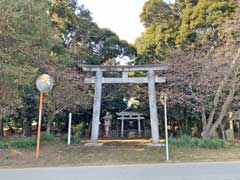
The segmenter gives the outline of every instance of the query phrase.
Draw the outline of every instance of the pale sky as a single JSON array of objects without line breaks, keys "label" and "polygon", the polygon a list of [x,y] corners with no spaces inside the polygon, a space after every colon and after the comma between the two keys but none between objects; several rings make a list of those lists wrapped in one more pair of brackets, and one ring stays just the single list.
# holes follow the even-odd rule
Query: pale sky
[{"label": "pale sky", "polygon": [[[95,22],[102,28],[108,28],[110,29],[117,34],[120,38],[121,39],[126,40],[130,43],[133,43],[136,38],[140,36],[144,29],[143,25],[140,22],[139,16],[142,10],[142,8],[144,4],[147,0],[78,0],[80,4],[84,4],[86,8],[88,8],[92,14],[93,20]],[[172,1],[174,0],[166,0],[166,2]]]}]

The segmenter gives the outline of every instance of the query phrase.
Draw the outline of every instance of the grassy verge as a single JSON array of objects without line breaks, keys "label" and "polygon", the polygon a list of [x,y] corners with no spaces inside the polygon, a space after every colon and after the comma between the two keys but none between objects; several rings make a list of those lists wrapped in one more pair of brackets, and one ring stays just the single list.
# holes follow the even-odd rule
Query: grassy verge
[{"label": "grassy verge", "polygon": [[193,138],[189,136],[183,136],[180,138],[174,138],[169,139],[169,144],[178,148],[200,148],[215,149],[219,149],[224,148],[226,144],[224,140],[218,139],[205,139]]},{"label": "grassy verge", "polygon": [[[12,138],[0,140],[0,149],[3,148],[8,148],[12,147],[17,148],[30,148],[36,146],[36,141],[37,143],[36,136],[31,136],[33,137],[28,137]],[[49,135],[44,133],[41,136],[41,142],[52,141],[54,137],[53,135]]]},{"label": "grassy verge", "polygon": [[[103,146],[99,147],[90,147],[80,144],[68,145],[63,141],[54,141],[41,144],[41,150],[40,159],[36,161],[35,154],[35,149],[31,148],[27,149],[21,148],[20,149],[12,148],[0,149],[0,168],[27,167],[48,167],[59,166],[104,165],[134,164],[141,164],[162,163],[166,162],[166,156],[165,147],[150,147],[146,145],[150,142],[130,142],[126,141],[118,142],[112,142],[106,140]],[[226,145],[226,147],[217,149],[201,148],[176,148],[172,145],[169,150],[170,160],[169,162],[179,163],[180,162],[202,162],[235,161],[240,161],[240,152],[239,154],[240,147]],[[82,143],[90,142],[82,140]]]}]

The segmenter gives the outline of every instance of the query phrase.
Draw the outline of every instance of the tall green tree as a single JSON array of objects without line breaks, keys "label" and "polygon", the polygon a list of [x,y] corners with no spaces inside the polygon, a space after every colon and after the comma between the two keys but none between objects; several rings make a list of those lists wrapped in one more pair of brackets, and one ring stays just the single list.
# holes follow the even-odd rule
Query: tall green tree
[{"label": "tall green tree", "polygon": [[[2,108],[0,122],[1,125],[0,132],[2,132],[2,119],[17,108],[22,107],[22,101],[23,87],[31,84],[33,87],[33,82],[39,72],[48,69],[49,65],[62,60],[60,56],[53,56],[55,49],[62,40],[56,36],[57,29],[53,27],[48,14],[51,5],[50,1],[45,0],[41,1],[35,0],[21,0],[17,1],[13,0],[2,0],[0,6],[0,46],[1,90],[0,108]],[[4,112],[3,109],[7,109]]]},{"label": "tall green tree", "polygon": [[175,11],[171,5],[167,3],[162,0],[148,0],[144,5],[142,11],[140,15],[140,19],[143,24],[146,28],[152,26],[159,26],[157,25],[163,26],[168,25],[170,21],[175,20],[176,20],[179,18],[179,14],[176,12]]},{"label": "tall green tree", "polygon": [[162,60],[165,55],[170,51],[170,49],[175,47],[175,43],[178,32],[178,28],[180,20],[179,19],[179,15],[175,9],[173,5],[167,3],[161,0],[150,0],[145,3],[141,15],[140,13],[140,18],[146,29],[144,33],[143,33],[141,37],[137,38],[134,44],[137,48],[139,56],[138,60],[137,58],[138,63],[141,62],[155,63]]},{"label": "tall green tree", "polygon": [[61,31],[63,35],[63,39],[65,40],[65,44],[72,56],[76,63],[83,64],[101,64],[116,57],[121,56],[133,56],[137,53],[134,47],[130,45],[125,41],[120,40],[118,36],[109,29],[103,29],[99,28],[97,24],[93,22],[90,11],[83,6],[78,4],[76,0],[55,0],[51,12],[51,18],[53,22]]},{"label": "tall green tree", "polygon": [[161,61],[174,49],[179,48],[195,48],[207,43],[211,46],[216,46],[219,41],[218,30],[226,19],[232,16],[233,13],[236,6],[233,0],[220,0],[222,1],[213,0],[209,1],[205,0],[176,0],[174,4],[169,4],[161,0],[150,0],[146,2],[140,15],[141,21],[145,27],[145,31],[135,42],[139,56],[137,60],[140,63],[149,63]]},{"label": "tall green tree", "polygon": [[181,44],[189,44],[193,43],[198,39],[207,38],[213,34],[214,30],[220,26],[224,22],[226,18],[231,16],[234,11],[235,6],[234,1],[224,0],[219,1],[217,0],[213,0],[209,1],[205,0],[196,0],[194,1],[190,0],[188,1],[180,2],[182,5],[181,24],[179,37],[177,42],[181,47]]},{"label": "tall green tree", "polygon": [[[48,94],[47,105],[49,111],[48,122],[47,121],[48,127],[47,129],[49,133],[53,122],[56,121],[59,114],[64,111],[77,111],[81,108],[81,112],[92,108],[87,106],[92,103],[91,86],[87,87],[82,80],[84,76],[80,70],[79,64],[101,64],[106,63],[110,64],[117,56],[134,56],[136,53],[136,49],[125,41],[120,40],[118,36],[110,30],[99,28],[97,24],[93,22],[90,11],[83,6],[78,4],[76,0],[55,0],[49,13],[53,26],[59,30],[58,37],[62,38],[65,52],[66,50],[71,58],[71,62],[60,70],[53,66],[49,72],[55,79],[55,84],[51,92]],[[56,48],[55,55],[56,57],[62,50],[62,46]]]},{"label": "tall green tree", "polygon": [[198,1],[199,0],[186,0],[181,2],[181,1],[175,3],[179,3],[181,16],[180,15],[181,22],[179,31],[179,35],[177,39],[177,43],[180,44],[190,44],[195,41],[196,37],[196,33],[192,30],[190,25],[191,21],[191,16],[193,12],[193,10],[196,5]]}]

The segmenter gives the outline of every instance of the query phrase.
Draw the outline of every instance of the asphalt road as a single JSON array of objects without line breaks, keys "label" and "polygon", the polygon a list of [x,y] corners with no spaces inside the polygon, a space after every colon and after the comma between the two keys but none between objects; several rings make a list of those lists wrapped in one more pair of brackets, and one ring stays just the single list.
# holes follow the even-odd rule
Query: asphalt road
[{"label": "asphalt road", "polygon": [[176,164],[143,165],[138,165],[104,166],[76,167],[47,168],[39,168],[17,169],[0,169],[0,180],[66,180],[240,180],[240,162],[230,162],[228,163],[216,163]]}]

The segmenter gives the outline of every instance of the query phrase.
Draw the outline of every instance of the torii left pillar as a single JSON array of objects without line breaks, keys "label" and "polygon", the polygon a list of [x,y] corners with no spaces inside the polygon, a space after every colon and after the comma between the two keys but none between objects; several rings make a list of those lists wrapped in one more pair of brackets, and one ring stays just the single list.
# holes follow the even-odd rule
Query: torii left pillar
[{"label": "torii left pillar", "polygon": [[153,144],[155,145],[159,143],[159,132],[158,121],[157,104],[156,98],[155,83],[155,79],[154,72],[150,70],[149,72],[148,70],[148,87],[149,101],[150,117],[151,125],[152,143]]},{"label": "torii left pillar", "polygon": [[101,103],[102,85],[102,71],[98,70],[96,72],[96,76],[95,93],[94,99],[93,114],[92,128],[91,139],[91,144],[96,145],[97,145],[98,136],[99,134],[100,116]]}]

